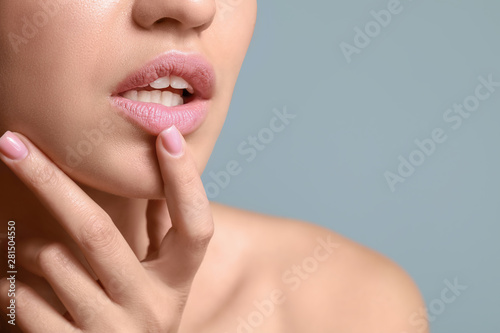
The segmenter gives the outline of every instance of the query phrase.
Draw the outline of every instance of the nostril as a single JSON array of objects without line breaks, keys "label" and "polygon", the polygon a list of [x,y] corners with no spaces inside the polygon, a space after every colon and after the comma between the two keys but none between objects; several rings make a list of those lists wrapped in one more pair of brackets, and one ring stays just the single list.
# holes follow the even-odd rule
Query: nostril
[{"label": "nostril", "polygon": [[168,21],[168,18],[162,18],[158,20],[154,23],[156,24],[160,24],[164,23]]},{"label": "nostril", "polygon": [[134,0],[132,17],[136,24],[145,29],[149,30],[156,26],[171,26],[176,27],[180,25],[182,30],[187,29],[196,29],[198,32],[207,28],[213,20],[216,13],[216,1],[212,0]]},{"label": "nostril", "polygon": [[155,22],[155,25],[163,25],[170,22],[170,23],[174,23],[176,20],[173,19],[168,17],[164,17],[159,19]]}]

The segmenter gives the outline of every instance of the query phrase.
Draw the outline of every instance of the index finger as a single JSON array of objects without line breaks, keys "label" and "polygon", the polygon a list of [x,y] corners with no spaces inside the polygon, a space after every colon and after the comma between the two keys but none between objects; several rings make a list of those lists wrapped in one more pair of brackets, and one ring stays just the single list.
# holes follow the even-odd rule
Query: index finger
[{"label": "index finger", "polygon": [[214,231],[214,227],[210,205],[194,160],[187,148],[186,142],[176,127],[173,126],[159,134],[156,145],[157,153],[164,184],[164,191],[172,225],[160,247],[159,255],[160,267],[164,267],[162,276],[170,285],[189,286],[203,259]]},{"label": "index finger", "polygon": [[[19,134],[7,132],[0,138],[0,158],[26,185],[36,196],[72,238],[82,251],[90,265],[112,298],[122,294],[124,287],[133,293],[134,281],[142,277],[137,274],[145,274],[140,263],[130,247],[106,212],[95,202],[72,180],[63,172],[45,155],[25,137]],[[115,267],[121,267],[119,272]],[[116,285],[119,280],[120,285]]]}]

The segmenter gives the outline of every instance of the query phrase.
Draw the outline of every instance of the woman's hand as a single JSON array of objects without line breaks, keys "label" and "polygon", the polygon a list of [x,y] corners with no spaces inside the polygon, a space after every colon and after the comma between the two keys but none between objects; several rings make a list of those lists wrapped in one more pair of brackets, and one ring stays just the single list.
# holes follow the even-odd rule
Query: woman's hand
[{"label": "woman's hand", "polygon": [[[146,261],[140,262],[128,244],[105,211],[25,137],[8,132],[0,141],[0,158],[36,195],[78,245],[99,281],[95,280],[91,274],[65,246],[58,244],[33,243],[37,248],[31,260],[36,272],[47,280],[70,315],[71,320],[60,314],[29,286],[18,283],[16,293],[16,323],[27,333],[66,332],[120,333],[159,332],[177,332],[194,277],[203,259],[213,232],[213,223],[209,203],[195,165],[182,136],[175,127],[161,133],[156,142],[157,155],[164,183],[166,201],[150,201],[148,208],[148,231],[151,239],[150,252]],[[5,279],[0,286],[2,304],[6,304],[8,286]],[[167,206],[172,225],[165,236],[167,221],[160,219]]]}]

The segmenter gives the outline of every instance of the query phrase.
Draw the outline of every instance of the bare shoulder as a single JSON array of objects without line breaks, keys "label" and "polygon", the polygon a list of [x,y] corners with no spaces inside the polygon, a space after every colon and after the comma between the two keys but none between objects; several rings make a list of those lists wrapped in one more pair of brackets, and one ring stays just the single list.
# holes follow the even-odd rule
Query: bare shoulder
[{"label": "bare shoulder", "polygon": [[428,333],[426,318],[414,315],[421,312],[425,307],[421,294],[411,277],[399,266],[390,259],[331,230],[306,222],[294,219],[267,215],[213,203],[212,207],[220,220],[224,230],[239,244],[239,257],[243,255],[247,274],[255,274],[255,267],[259,267],[259,276],[266,272],[270,300],[278,313],[289,323],[288,332],[327,332],[338,331],[345,332]]}]

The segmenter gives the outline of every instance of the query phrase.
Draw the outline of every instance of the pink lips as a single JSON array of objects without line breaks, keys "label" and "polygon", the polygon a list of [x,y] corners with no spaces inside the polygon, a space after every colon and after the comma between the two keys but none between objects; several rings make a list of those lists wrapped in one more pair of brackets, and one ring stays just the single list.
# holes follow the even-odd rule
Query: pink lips
[{"label": "pink lips", "polygon": [[[140,126],[150,134],[157,135],[165,129],[175,125],[183,135],[193,132],[202,124],[208,112],[209,101],[213,94],[215,74],[211,65],[200,54],[187,54],[176,51],[171,51],[156,58],[141,69],[124,80],[115,90],[112,95],[112,104],[129,120]],[[194,94],[186,104],[173,107],[166,107],[160,104],[134,101],[125,98],[119,95],[130,90],[138,90],[142,87],[151,83],[159,78],[173,75],[181,77],[194,87]]]}]

